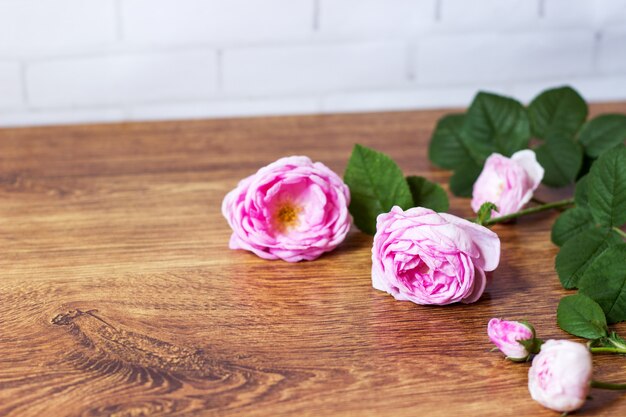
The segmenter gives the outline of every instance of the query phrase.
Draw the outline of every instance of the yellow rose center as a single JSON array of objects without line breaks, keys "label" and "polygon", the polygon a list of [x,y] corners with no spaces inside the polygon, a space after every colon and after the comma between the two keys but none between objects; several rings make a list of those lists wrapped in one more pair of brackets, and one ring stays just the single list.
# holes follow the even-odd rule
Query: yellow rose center
[{"label": "yellow rose center", "polygon": [[284,203],[277,209],[275,217],[277,229],[281,231],[285,231],[292,228],[297,226],[299,222],[298,215],[302,210],[301,208],[291,203]]}]

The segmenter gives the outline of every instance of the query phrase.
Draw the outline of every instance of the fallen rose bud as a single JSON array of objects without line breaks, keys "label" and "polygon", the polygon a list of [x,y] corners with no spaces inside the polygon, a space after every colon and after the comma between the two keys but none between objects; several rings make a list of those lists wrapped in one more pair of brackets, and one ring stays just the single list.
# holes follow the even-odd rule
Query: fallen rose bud
[{"label": "fallen rose bud", "polygon": [[492,217],[501,216],[517,212],[532,198],[533,193],[540,183],[544,174],[544,170],[538,162],[533,151],[528,149],[514,153],[511,158],[495,153],[488,157],[482,171],[473,187],[471,207],[477,213],[483,203],[490,202],[496,205],[498,210],[493,212]]},{"label": "fallen rose bud", "polygon": [[509,359],[515,361],[526,361],[532,353],[537,353],[542,342],[535,338],[535,329],[529,324],[524,322],[514,321],[509,321],[493,318],[489,321],[487,332],[489,338],[504,355]]},{"label": "fallen rose bud", "polygon": [[543,406],[559,412],[568,412],[576,410],[584,404],[591,386],[592,370],[592,357],[588,348],[582,344],[565,340],[548,340],[542,346],[540,352],[533,360],[528,375],[528,387],[532,398]]},{"label": "fallen rose bud", "polygon": [[313,163],[307,156],[293,156],[280,159],[260,169],[257,173],[242,180],[235,189],[228,193],[223,201],[222,212],[233,231],[229,245],[230,249],[246,249],[265,259],[281,259],[291,262],[315,259],[325,252],[331,251],[343,241],[350,228],[351,220],[348,210],[350,199],[349,190],[340,177],[320,162]]},{"label": "fallen rose bud", "polygon": [[470,303],[477,301],[483,293],[486,283],[485,271],[492,271],[498,266],[500,255],[500,241],[496,233],[484,227],[452,215],[445,213],[437,213],[430,209],[419,207],[404,211],[396,205],[389,213],[380,214],[377,218],[377,229],[374,239],[372,251],[372,283],[374,288],[387,292],[398,300],[408,300],[418,304],[444,305],[457,302]]}]

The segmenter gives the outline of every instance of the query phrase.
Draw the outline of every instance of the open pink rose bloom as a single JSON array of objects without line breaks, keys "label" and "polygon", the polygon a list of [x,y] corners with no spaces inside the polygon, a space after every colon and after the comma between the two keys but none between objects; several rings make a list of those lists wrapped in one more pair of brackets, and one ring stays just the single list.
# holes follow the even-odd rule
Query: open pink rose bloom
[{"label": "open pink rose bloom", "polygon": [[494,203],[499,209],[491,214],[495,217],[506,215],[519,211],[532,197],[534,192],[543,178],[544,170],[536,159],[535,153],[531,150],[523,150],[515,153],[509,158],[496,153],[492,154],[486,161],[481,173],[474,184],[471,205],[472,209],[477,213],[483,203],[489,202]]},{"label": "open pink rose bloom", "polygon": [[280,159],[260,169],[257,173],[242,180],[235,189],[228,193],[222,202],[222,212],[233,231],[229,245],[230,249],[242,249],[250,251],[265,259],[281,259],[291,262],[315,259],[325,252],[331,251],[343,241],[350,228],[351,220],[348,210],[350,198],[349,190],[340,177],[320,162],[313,163],[309,158],[302,156],[293,156]]},{"label": "open pink rose bloom", "polygon": [[565,340],[548,340],[542,345],[540,353],[534,358],[528,374],[528,385],[531,397],[545,407],[561,412],[569,412],[580,408],[584,403],[589,392],[592,375],[592,358],[588,348],[582,344]]},{"label": "open pink rose bloom", "polygon": [[520,340],[528,340],[534,338],[533,330],[526,324],[516,321],[509,321],[493,318],[488,322],[488,337],[507,358],[514,360],[525,360],[529,357],[530,353],[525,346],[519,343]]},{"label": "open pink rose bloom", "polygon": [[419,207],[404,211],[395,205],[389,213],[380,214],[377,219],[377,229],[372,250],[372,283],[374,288],[388,293],[398,300],[406,300],[425,305],[443,305],[457,302],[470,303],[477,301],[483,293],[486,283],[485,271],[492,271],[498,266],[500,255],[500,241],[496,233],[484,227],[452,215],[444,213],[437,213],[430,209]]}]

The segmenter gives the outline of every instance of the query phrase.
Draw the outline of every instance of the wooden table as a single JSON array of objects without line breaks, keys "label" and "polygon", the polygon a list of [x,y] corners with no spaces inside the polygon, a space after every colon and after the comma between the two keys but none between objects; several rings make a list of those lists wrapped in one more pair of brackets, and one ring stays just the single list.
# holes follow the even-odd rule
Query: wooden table
[{"label": "wooden table", "polygon": [[[127,124],[0,130],[0,416],[85,416],[204,415],[227,416],[399,416],[512,415],[556,416],[530,399],[526,386],[528,365],[509,363],[491,349],[485,330],[490,317],[530,320],[544,339],[569,337],[555,325],[556,302],[564,295],[552,265],[557,248],[550,243],[549,230],[556,213],[545,213],[522,219],[517,225],[495,226],[503,242],[501,265],[481,300],[475,304],[431,308],[398,301],[370,286],[370,237],[353,230],[340,248],[314,262],[264,261],[249,253],[227,249],[230,231],[220,212],[221,199],[240,179],[281,156],[303,153],[342,173],[355,141],[387,152],[398,161],[407,174],[419,174],[445,184],[450,173],[432,167],[426,157],[427,143],[441,111]],[[595,392],[580,415],[626,416],[626,400],[618,394]],[[596,378],[626,382],[626,358],[596,357]],[[451,213],[470,216],[468,199],[452,199]],[[593,112],[626,111],[626,103],[594,106]],[[625,336],[626,325],[616,327]],[[544,199],[555,196],[543,190]]]}]

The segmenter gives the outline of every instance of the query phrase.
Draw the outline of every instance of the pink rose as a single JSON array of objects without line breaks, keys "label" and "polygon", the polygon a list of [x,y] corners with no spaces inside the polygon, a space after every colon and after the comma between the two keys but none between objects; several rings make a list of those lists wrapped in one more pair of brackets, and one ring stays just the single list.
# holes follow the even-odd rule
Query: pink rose
[{"label": "pink rose", "polygon": [[261,169],[255,174],[242,180],[235,189],[228,193],[223,201],[222,212],[233,231],[229,245],[230,249],[243,249],[248,250],[265,259],[281,259],[291,262],[315,259],[325,252],[332,250],[343,241],[350,227],[351,219],[348,212],[348,206],[350,198],[349,190],[340,177],[320,162],[313,163],[307,156],[293,156],[280,159]]},{"label": "pink rose", "polygon": [[532,198],[534,190],[539,186],[544,174],[544,170],[536,159],[535,153],[531,150],[523,150],[515,153],[509,158],[496,153],[492,154],[486,161],[481,173],[474,184],[471,204],[473,211],[478,212],[482,204],[488,202],[494,203],[499,210],[492,213],[494,217],[506,215],[519,211]]},{"label": "pink rose", "polygon": [[469,303],[477,301],[483,293],[486,283],[485,271],[492,271],[498,266],[500,254],[500,242],[497,234],[484,227],[449,214],[435,212],[426,208],[418,207],[403,211],[400,207],[394,206],[389,213],[380,214],[377,219],[377,231],[374,238],[372,253],[372,282],[374,288],[388,293],[398,300],[408,300],[418,304],[431,305],[443,305],[458,302]]},{"label": "pink rose", "polygon": [[516,321],[508,321],[492,318],[488,324],[488,337],[507,358],[516,361],[522,361],[527,360],[531,353],[526,346],[518,341],[534,341],[535,337],[534,329],[528,324]]},{"label": "pink rose", "polygon": [[529,373],[528,387],[532,398],[543,406],[559,412],[569,412],[580,408],[584,403],[590,388],[592,373],[592,359],[591,354],[585,345],[565,340],[549,340],[542,345],[540,353],[534,358]]}]

